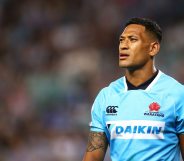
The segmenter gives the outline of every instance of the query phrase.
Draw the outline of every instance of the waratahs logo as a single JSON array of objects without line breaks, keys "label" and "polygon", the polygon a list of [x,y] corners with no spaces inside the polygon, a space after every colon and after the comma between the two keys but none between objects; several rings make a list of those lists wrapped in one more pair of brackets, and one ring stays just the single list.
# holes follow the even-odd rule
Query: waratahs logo
[{"label": "waratahs logo", "polygon": [[143,114],[146,116],[151,116],[164,117],[164,114],[160,112],[161,106],[156,102],[152,102],[149,106],[149,111],[147,111]]},{"label": "waratahs logo", "polygon": [[150,112],[154,111],[158,112],[160,108],[160,105],[156,102],[154,102],[150,104],[149,107]]}]

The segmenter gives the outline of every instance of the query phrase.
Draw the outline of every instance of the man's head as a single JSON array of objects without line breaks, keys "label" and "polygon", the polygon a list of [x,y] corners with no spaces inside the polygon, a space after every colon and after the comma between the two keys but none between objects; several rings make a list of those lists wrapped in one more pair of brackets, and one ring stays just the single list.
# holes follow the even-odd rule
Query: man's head
[{"label": "man's head", "polygon": [[142,68],[148,66],[152,66],[153,64],[153,57],[159,52],[161,40],[162,40],[162,32],[159,26],[153,21],[148,19],[142,18],[134,18],[130,20],[125,24],[125,28],[123,32],[120,36],[119,53],[119,66],[122,67],[130,69],[135,69]]},{"label": "man's head", "polygon": [[125,25],[125,27],[126,27],[131,24],[135,24],[144,26],[146,30],[146,31],[150,32],[150,35],[151,33],[154,38],[155,36],[155,40],[156,38],[158,42],[161,43],[162,37],[162,31],[160,27],[156,22],[149,19],[143,18],[133,18],[129,20]]}]

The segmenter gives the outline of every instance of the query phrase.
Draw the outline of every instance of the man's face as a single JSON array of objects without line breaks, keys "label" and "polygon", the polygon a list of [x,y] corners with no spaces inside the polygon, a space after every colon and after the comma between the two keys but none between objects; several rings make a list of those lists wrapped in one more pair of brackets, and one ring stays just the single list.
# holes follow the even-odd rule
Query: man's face
[{"label": "man's face", "polygon": [[149,54],[151,39],[149,34],[146,30],[144,26],[135,24],[130,24],[132,25],[128,25],[120,36],[119,51],[119,66],[124,68],[131,69],[137,69],[142,67],[146,64],[152,61],[151,57]]}]

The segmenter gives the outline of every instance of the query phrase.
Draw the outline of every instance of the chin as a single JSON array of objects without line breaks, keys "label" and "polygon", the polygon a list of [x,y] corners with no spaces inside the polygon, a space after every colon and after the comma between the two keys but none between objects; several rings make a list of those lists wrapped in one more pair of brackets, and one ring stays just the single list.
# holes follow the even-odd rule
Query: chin
[{"label": "chin", "polygon": [[137,69],[137,66],[132,65],[128,64],[125,64],[119,63],[119,66],[120,68],[124,68],[129,70],[133,70]]},{"label": "chin", "polygon": [[119,62],[119,67],[124,68],[128,68],[130,66],[127,64]]}]

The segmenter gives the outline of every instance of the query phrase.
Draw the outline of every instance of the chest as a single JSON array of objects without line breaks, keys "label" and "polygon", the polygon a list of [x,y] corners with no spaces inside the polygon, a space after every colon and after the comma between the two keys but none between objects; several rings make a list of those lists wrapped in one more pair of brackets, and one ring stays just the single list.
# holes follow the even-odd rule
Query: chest
[{"label": "chest", "polygon": [[138,139],[146,138],[156,139],[154,137],[163,138],[163,131],[172,131],[175,127],[175,105],[173,100],[168,96],[164,95],[160,93],[148,93],[140,91],[131,91],[129,92],[120,94],[120,95],[113,96],[106,101],[106,107],[104,110],[104,123],[110,133],[111,137],[121,137],[129,139],[134,137]]},{"label": "chest", "polygon": [[167,120],[174,119],[175,115],[174,116],[175,110],[175,104],[173,100],[168,96],[162,94],[154,93],[148,93],[141,91],[130,91],[130,92],[119,94],[121,95],[115,95],[107,99],[105,103],[104,116],[105,120],[103,121],[118,120],[150,120],[163,121]]}]

